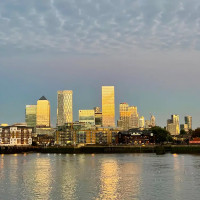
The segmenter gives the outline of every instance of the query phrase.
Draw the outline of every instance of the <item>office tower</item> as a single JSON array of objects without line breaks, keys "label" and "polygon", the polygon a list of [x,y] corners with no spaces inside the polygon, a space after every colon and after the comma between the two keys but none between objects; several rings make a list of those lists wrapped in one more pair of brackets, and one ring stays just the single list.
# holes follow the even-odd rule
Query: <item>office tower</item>
[{"label": "office tower", "polygon": [[183,131],[188,132],[189,131],[188,126],[188,124],[181,124],[180,126],[180,130],[185,130]]},{"label": "office tower", "polygon": [[151,127],[155,127],[156,126],[156,122],[155,117],[154,115],[151,115],[150,122]]},{"label": "office tower", "polygon": [[28,127],[33,127],[34,129],[34,133],[36,129],[35,130],[36,126],[36,121],[37,109],[37,105],[26,105],[25,116],[25,121]]},{"label": "office tower", "polygon": [[37,102],[37,114],[36,125],[39,129],[40,128],[50,127],[50,103],[43,95]]},{"label": "office tower", "polygon": [[133,128],[138,128],[139,126],[139,116],[137,112],[137,107],[133,106],[129,106],[128,103],[120,103],[119,109],[120,119],[118,125],[119,128],[120,126],[123,130],[127,130]]},{"label": "office tower", "polygon": [[104,127],[115,127],[115,97],[114,86],[102,86],[102,123]]},{"label": "office tower", "polygon": [[151,121],[149,120],[145,120],[145,128],[148,129],[152,127],[151,125]]},{"label": "office tower", "polygon": [[84,124],[94,126],[95,124],[95,114],[94,110],[79,110],[79,122],[86,123]]},{"label": "office tower", "polygon": [[188,126],[188,129],[191,130],[192,130],[192,116],[185,116],[185,124],[189,125]]},{"label": "office tower", "polygon": [[98,127],[102,126],[102,113],[100,107],[94,107],[95,117],[95,126],[99,126]]},{"label": "office tower", "polygon": [[168,119],[167,122],[167,131],[169,131],[171,135],[178,135],[180,134],[179,121],[179,115],[171,115],[171,119]]},{"label": "office tower", "polygon": [[128,130],[130,126],[129,124],[130,122],[130,118],[131,112],[129,111],[129,107],[128,103],[120,103],[119,107],[120,121],[118,122],[118,126],[122,128],[124,130]]},{"label": "office tower", "polygon": [[137,107],[135,106],[130,106],[128,109],[130,112],[131,113],[130,116],[129,128],[139,128],[139,115],[137,111]]},{"label": "office tower", "polygon": [[145,126],[145,120],[143,116],[142,115],[139,119],[139,128],[144,128]]},{"label": "office tower", "polygon": [[66,90],[62,91],[58,91],[57,94],[57,126],[62,126],[66,123],[72,123],[73,121],[73,91],[71,90]]}]

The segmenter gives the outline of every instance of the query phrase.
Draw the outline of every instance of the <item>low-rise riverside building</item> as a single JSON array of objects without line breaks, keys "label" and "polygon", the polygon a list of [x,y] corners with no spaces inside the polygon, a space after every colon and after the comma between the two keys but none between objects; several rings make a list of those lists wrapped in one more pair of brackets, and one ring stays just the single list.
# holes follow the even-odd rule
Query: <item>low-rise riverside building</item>
[{"label": "low-rise riverside building", "polygon": [[76,122],[74,123],[66,123],[65,126],[59,127],[57,127],[57,130],[55,136],[55,144],[63,146],[67,145],[86,144],[105,144],[103,145],[111,144],[115,144],[116,142],[116,137],[119,131],[118,129],[115,129],[107,127],[98,127],[94,126],[88,127],[88,125],[84,123]]},{"label": "low-rise riverside building", "polygon": [[141,144],[151,144],[155,143],[155,137],[151,131],[149,130],[133,129],[129,129],[131,130],[120,132],[118,134],[117,143],[120,144],[136,144],[134,145]]},{"label": "low-rise riverside building", "polygon": [[1,126],[0,129],[0,145],[31,145],[32,143],[32,136],[33,128],[22,125],[13,125],[11,126]]}]

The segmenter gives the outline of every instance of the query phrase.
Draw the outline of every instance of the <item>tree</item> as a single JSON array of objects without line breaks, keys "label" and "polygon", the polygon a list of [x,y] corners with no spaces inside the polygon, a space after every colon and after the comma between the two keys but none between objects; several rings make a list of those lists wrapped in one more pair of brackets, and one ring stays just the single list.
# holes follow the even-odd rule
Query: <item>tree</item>
[{"label": "tree", "polygon": [[181,129],[180,134],[180,135],[184,135],[188,133],[183,129]]},{"label": "tree", "polygon": [[156,143],[160,143],[162,144],[164,142],[171,142],[172,140],[172,138],[169,132],[166,130],[158,126],[154,127],[152,127],[151,130],[154,135],[156,139]]},{"label": "tree", "polygon": [[200,128],[198,128],[196,129],[192,132],[192,137],[200,137]]}]

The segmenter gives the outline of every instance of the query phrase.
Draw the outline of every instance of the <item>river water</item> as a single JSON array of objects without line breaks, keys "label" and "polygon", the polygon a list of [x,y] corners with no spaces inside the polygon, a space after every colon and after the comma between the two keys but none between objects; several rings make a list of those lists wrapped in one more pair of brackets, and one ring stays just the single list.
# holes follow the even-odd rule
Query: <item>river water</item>
[{"label": "river water", "polygon": [[16,154],[12,155],[0,155],[0,200],[29,199],[67,199],[71,200],[76,199],[86,200],[95,199],[123,199],[127,200],[131,199],[152,200],[156,199],[161,200],[176,199],[180,200],[189,199],[200,199],[200,156],[194,155],[187,155],[167,154],[159,156],[152,154],[82,154],[78,155],[52,154]]}]

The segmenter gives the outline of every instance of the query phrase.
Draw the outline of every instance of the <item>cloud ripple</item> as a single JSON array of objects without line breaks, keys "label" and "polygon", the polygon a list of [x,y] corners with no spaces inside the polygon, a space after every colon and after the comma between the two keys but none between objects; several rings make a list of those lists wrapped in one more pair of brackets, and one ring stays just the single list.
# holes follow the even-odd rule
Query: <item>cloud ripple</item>
[{"label": "cloud ripple", "polygon": [[175,0],[171,1],[167,0],[155,0],[151,1],[141,0],[69,0],[48,0],[44,1],[30,0],[17,0],[0,1],[0,52],[10,51],[35,52],[40,51],[63,52],[75,54],[110,54],[117,51],[122,53],[133,51],[139,48],[145,49],[162,50],[187,49],[200,50],[200,42],[199,38],[200,34],[200,2],[197,0]]}]

